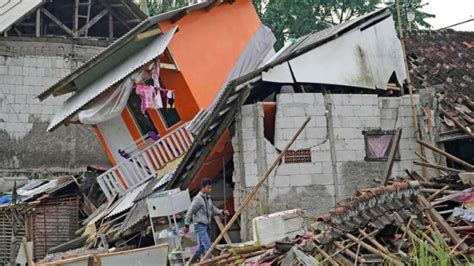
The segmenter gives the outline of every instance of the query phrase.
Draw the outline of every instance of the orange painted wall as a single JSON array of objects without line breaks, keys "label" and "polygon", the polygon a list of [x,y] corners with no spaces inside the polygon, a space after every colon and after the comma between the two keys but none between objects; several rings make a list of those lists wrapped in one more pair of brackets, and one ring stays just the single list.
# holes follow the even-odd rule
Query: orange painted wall
[{"label": "orange painted wall", "polygon": [[247,44],[256,32],[261,24],[251,0],[238,0],[231,4],[224,3],[208,11],[204,9],[192,12],[182,18],[175,23],[168,21],[160,23],[160,28],[165,32],[177,24],[180,31],[172,38],[169,48],[181,70],[181,72],[197,103],[200,108],[207,108],[213,100],[217,92],[223,84],[227,76]]}]

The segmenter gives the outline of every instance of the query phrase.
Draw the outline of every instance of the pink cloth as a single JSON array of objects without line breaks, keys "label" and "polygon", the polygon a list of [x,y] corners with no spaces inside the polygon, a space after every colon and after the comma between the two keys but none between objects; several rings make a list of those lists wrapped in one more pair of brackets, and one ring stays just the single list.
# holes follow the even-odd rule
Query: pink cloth
[{"label": "pink cloth", "polygon": [[147,108],[152,108],[154,103],[155,89],[153,86],[151,86],[143,84],[136,84],[135,90],[136,94],[140,97],[141,101],[141,113],[145,113]]},{"label": "pink cloth", "polygon": [[369,136],[367,137],[368,155],[370,158],[380,158],[385,157],[385,156],[390,145],[392,141],[393,135],[381,135],[379,136]]},{"label": "pink cloth", "polygon": [[153,78],[155,88],[160,88],[159,76],[160,72],[160,61],[161,60],[157,59],[154,64],[153,66],[152,73],[152,80]]}]

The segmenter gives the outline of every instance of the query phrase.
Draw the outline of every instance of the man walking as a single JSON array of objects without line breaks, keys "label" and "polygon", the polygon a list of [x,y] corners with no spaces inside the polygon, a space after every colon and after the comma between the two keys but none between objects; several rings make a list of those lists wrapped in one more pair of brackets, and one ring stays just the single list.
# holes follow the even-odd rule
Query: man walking
[{"label": "man walking", "polygon": [[211,244],[210,237],[208,230],[213,216],[218,215],[229,215],[228,211],[219,209],[213,205],[210,195],[212,190],[211,181],[209,178],[204,178],[201,182],[201,191],[194,197],[185,217],[185,233],[189,232],[189,226],[193,221],[196,234],[197,232],[199,247],[191,259],[191,263],[195,263],[200,260],[200,256],[206,252],[210,247]]}]

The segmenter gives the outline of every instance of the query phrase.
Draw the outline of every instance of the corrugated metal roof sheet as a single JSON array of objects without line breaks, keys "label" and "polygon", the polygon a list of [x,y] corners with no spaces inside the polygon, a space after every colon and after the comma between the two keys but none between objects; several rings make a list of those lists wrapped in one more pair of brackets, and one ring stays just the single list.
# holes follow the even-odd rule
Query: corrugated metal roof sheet
[{"label": "corrugated metal roof sheet", "polygon": [[147,183],[148,182],[146,182],[134,189],[127,192],[115,205],[111,210],[107,216],[104,218],[107,219],[117,215],[131,208],[134,203],[134,201],[138,194],[146,187]]},{"label": "corrugated metal roof sheet", "polygon": [[[175,26],[173,29],[157,37],[151,37],[140,41],[136,40],[132,40],[129,44],[124,46],[113,54],[107,57],[107,61],[102,61],[101,64],[115,64],[115,66],[101,75],[101,76],[94,80],[82,90],[78,92],[63,103],[61,109],[53,118],[47,130],[50,131],[54,129],[62,123],[68,118],[73,115],[83,107],[104,92],[109,88],[139,68],[155,59],[159,55],[163,53],[177,29]],[[88,71],[93,71],[93,68]]]},{"label": "corrugated metal roof sheet", "polygon": [[39,6],[43,5],[43,0],[0,0],[0,34],[7,30],[16,22],[35,10]]}]

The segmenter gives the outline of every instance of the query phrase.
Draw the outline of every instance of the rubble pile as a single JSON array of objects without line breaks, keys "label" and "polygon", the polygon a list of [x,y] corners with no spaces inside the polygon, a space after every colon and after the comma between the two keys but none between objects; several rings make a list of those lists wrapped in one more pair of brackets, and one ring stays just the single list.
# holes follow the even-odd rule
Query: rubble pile
[{"label": "rubble pile", "polygon": [[[307,233],[293,238],[286,238],[268,245],[259,245],[244,244],[239,247],[228,245],[217,246],[221,254],[200,263],[202,265],[235,263],[240,264],[291,265],[295,263],[314,265],[321,263],[328,263],[332,265],[346,265],[376,263],[387,263],[399,265],[416,263],[425,260],[435,264],[444,262],[461,263],[472,262],[471,256],[474,251],[471,247],[474,241],[473,233],[472,206],[474,202],[474,190],[471,184],[460,185],[459,182],[453,182],[454,176],[450,175],[445,177],[435,178],[432,182],[407,180],[380,187],[362,189],[354,197],[340,201],[335,209],[328,213],[316,218],[316,222],[311,225]],[[421,177],[414,172],[409,175]]]}]

